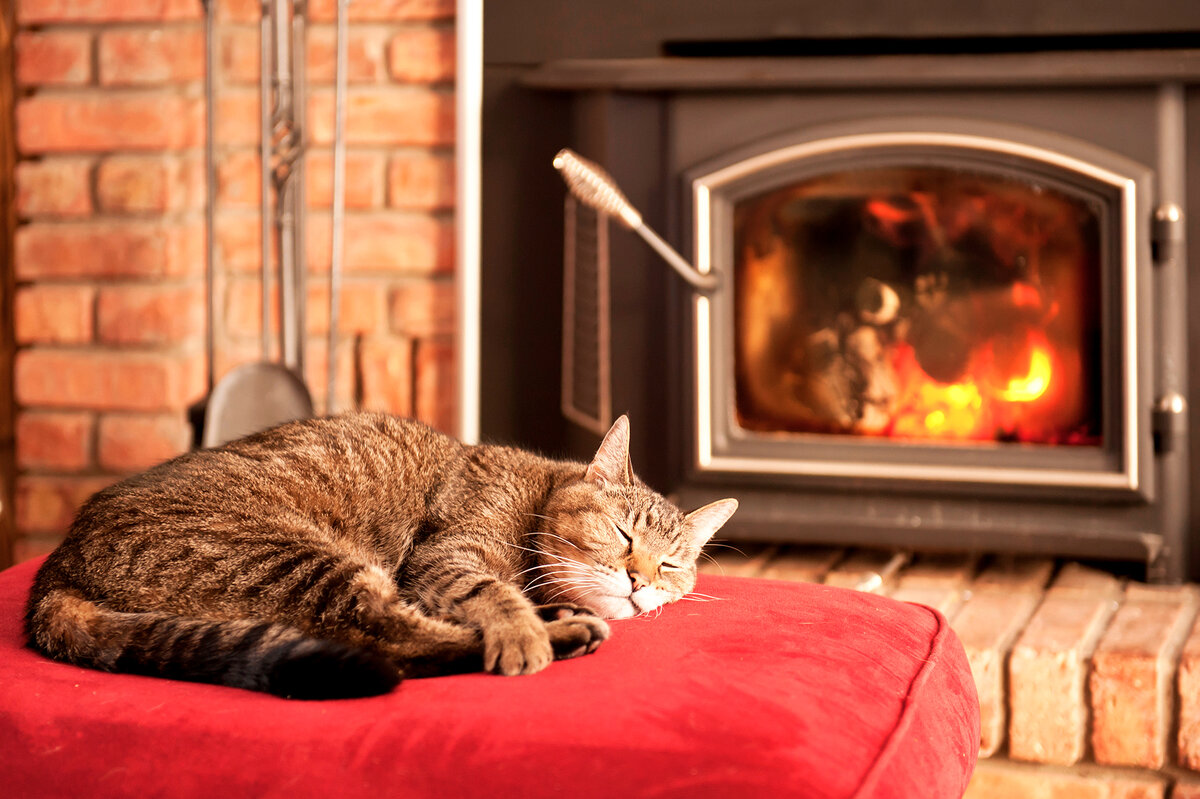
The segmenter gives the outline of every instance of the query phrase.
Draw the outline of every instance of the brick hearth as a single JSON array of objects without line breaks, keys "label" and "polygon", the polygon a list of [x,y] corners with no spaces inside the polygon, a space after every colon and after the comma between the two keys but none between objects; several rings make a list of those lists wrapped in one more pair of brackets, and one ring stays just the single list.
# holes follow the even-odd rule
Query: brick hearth
[{"label": "brick hearth", "polygon": [[979,558],[956,555],[917,555],[866,550],[738,546],[739,551],[720,550],[702,571],[750,577],[814,582],[875,592],[937,608],[946,616],[964,644],[974,675],[981,705],[981,747],[979,764],[967,794],[968,799],[1083,797],[1093,799],[1200,799],[1200,587],[1193,585],[1166,587],[1149,585],[1077,563],[1035,558]]}]

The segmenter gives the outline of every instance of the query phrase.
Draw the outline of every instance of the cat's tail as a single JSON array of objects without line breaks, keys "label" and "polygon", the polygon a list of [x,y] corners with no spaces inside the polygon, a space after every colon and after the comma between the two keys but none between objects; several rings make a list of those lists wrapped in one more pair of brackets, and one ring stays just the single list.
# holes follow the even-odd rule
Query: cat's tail
[{"label": "cat's tail", "polygon": [[262,691],[281,696],[308,699],[349,698],[387,693],[401,681],[397,667],[378,654],[339,643],[313,638],[293,628],[268,622],[241,620],[218,621],[155,613],[116,612],[88,599],[72,588],[53,588],[33,601],[26,619],[30,646],[55,659],[109,671],[151,675]]}]

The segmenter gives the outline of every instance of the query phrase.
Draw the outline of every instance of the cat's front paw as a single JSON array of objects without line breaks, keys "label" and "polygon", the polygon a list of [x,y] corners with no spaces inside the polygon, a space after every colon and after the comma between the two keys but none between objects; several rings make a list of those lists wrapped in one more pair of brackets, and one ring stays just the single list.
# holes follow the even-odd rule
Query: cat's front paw
[{"label": "cat's front paw", "polygon": [[566,659],[593,653],[610,635],[610,628],[604,620],[584,608],[576,612],[561,607],[553,617],[545,623],[555,659]]},{"label": "cat's front paw", "polygon": [[527,624],[515,623],[493,627],[484,631],[484,667],[486,671],[507,676],[536,673],[550,664],[554,657],[548,625],[535,623]]}]

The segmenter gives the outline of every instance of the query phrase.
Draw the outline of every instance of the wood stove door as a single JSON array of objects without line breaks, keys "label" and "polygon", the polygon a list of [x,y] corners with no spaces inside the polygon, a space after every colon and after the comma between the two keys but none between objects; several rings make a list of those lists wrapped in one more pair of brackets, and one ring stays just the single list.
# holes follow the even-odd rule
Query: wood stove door
[{"label": "wood stove door", "polygon": [[1151,327],[1147,319],[1151,171],[1141,164],[1078,140],[997,124],[923,118],[886,120],[813,130],[760,143],[702,165],[690,173],[697,268],[721,275],[724,291],[695,300],[696,466],[701,473],[749,474],[779,482],[865,481],[877,484],[930,485],[1011,495],[1073,492],[1147,498],[1153,495],[1148,399]]}]

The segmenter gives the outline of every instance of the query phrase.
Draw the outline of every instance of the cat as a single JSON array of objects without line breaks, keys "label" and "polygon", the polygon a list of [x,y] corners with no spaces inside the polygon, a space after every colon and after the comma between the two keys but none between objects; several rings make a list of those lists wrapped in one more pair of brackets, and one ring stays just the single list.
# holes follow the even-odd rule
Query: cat
[{"label": "cat", "polygon": [[39,568],[30,598],[25,628],[30,646],[51,658],[108,671],[137,673],[251,689],[294,698],[343,698],[387,693],[403,678],[475,670],[511,675],[539,672],[553,660],[589,654],[611,635],[606,620],[651,612],[692,592],[700,549],[737,509],[736,499],[718,500],[686,515],[634,475],[629,461],[629,421],[624,415],[614,423],[589,464],[553,460],[511,447],[464,444],[419,422],[371,412],[289,422],[216,448],[189,452],[100,491],[82,506],[65,540]]}]

